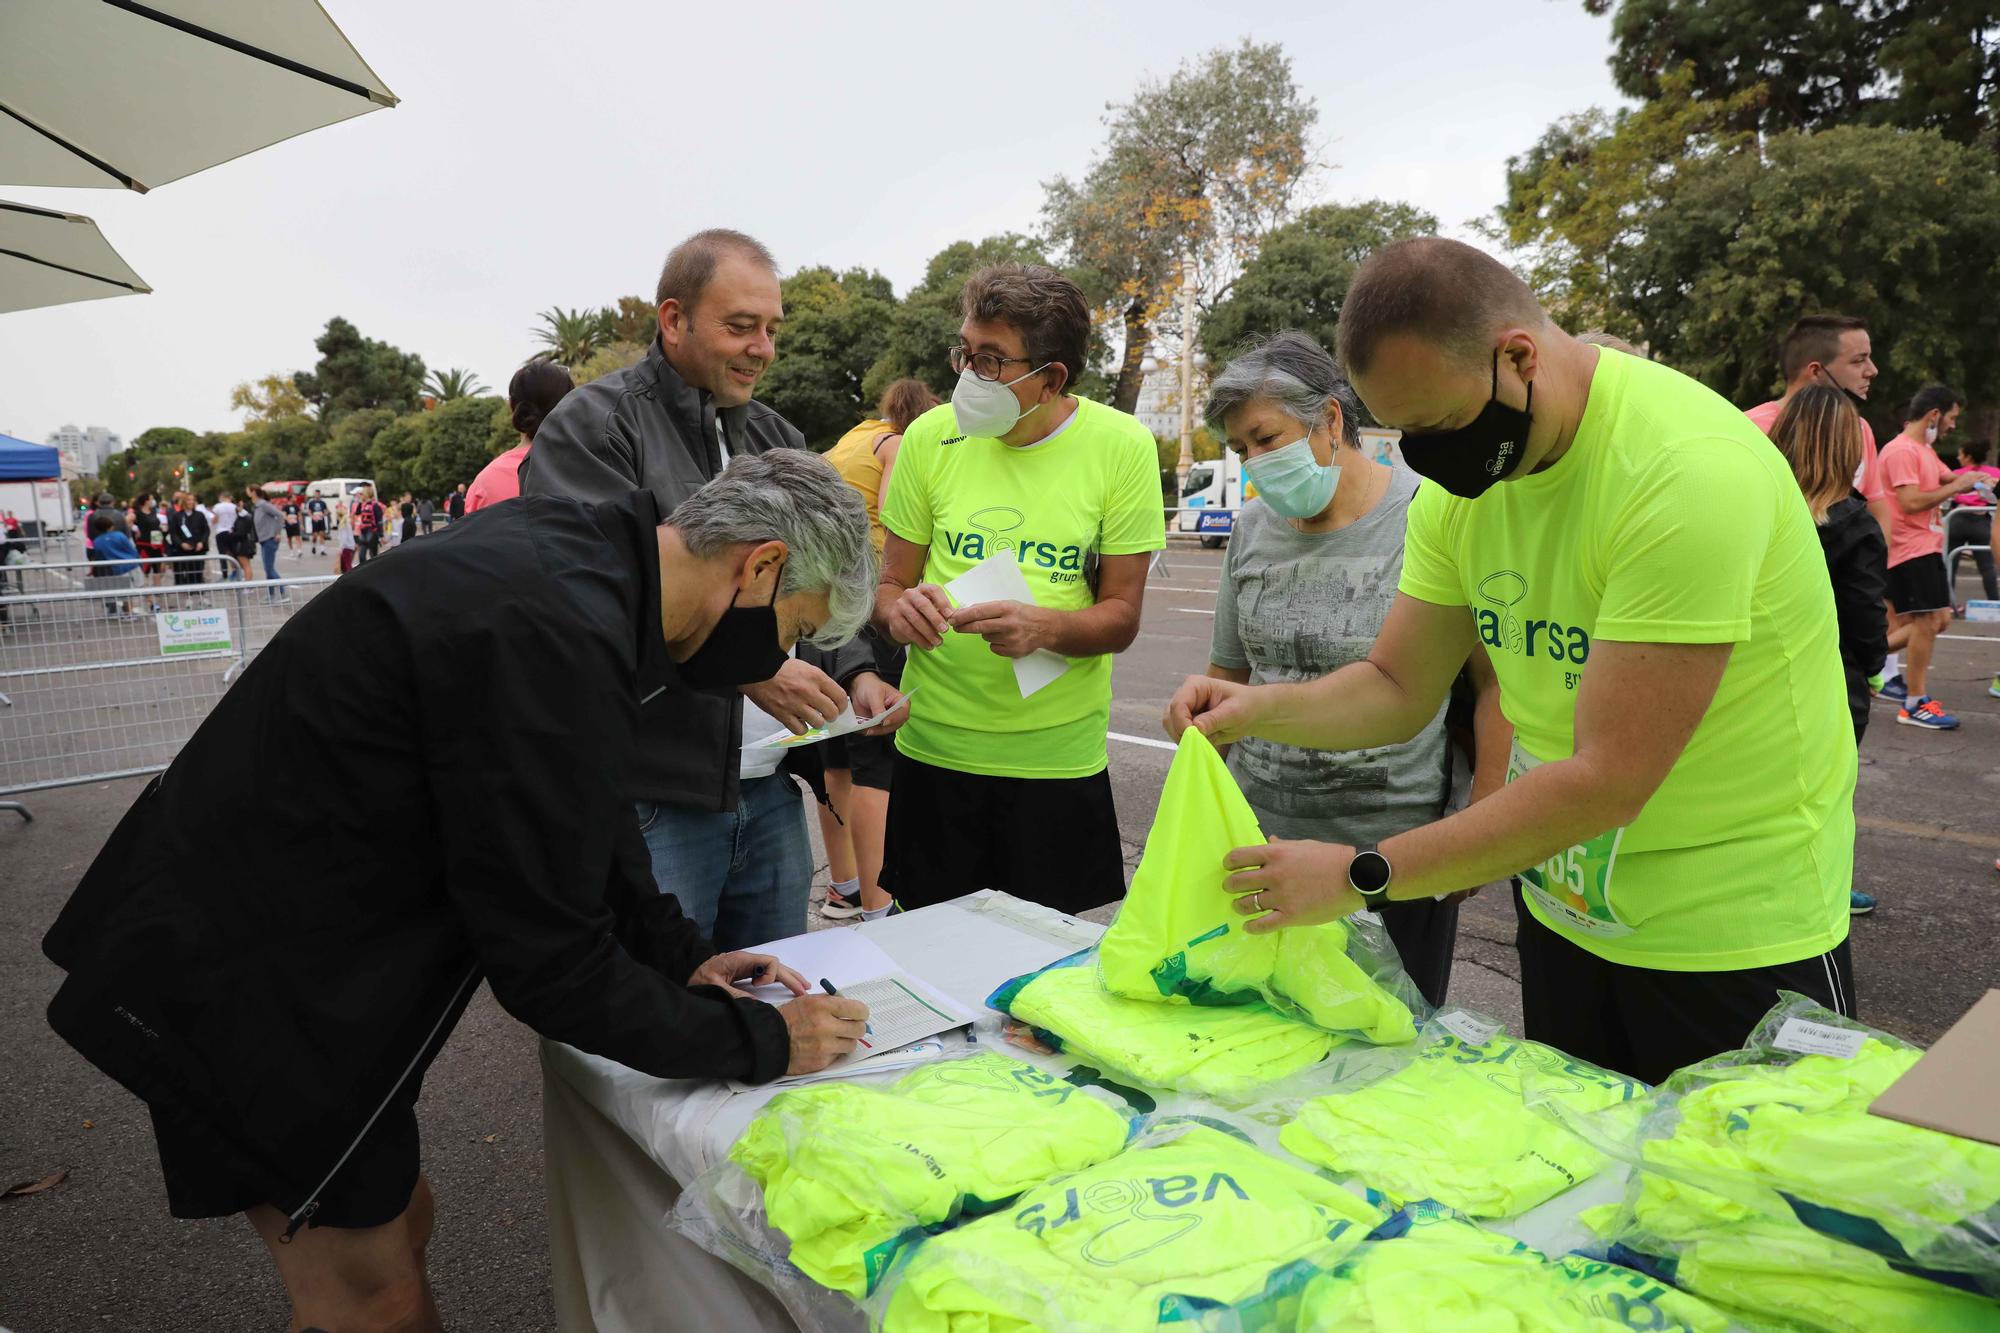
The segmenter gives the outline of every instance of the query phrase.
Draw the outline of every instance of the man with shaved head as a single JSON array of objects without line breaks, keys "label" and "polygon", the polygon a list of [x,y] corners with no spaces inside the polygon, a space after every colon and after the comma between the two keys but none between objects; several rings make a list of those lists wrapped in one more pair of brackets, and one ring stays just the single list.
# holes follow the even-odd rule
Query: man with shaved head
[{"label": "man with shaved head", "polygon": [[1381,424],[1401,430],[1404,460],[1427,479],[1411,505],[1399,595],[1368,658],[1312,683],[1252,686],[1190,678],[1169,707],[1170,732],[1195,724],[1220,743],[1248,735],[1338,751],[1405,742],[1433,715],[1476,639],[1493,662],[1514,741],[1507,788],[1464,811],[1369,848],[1287,841],[1231,853],[1231,886],[1252,932],[1320,922],[1387,900],[1432,896],[1515,875],[1527,1035],[1646,1081],[1741,1043],[1784,988],[1853,1014],[1847,936],[1856,759],[1844,703],[1834,605],[1812,520],[1784,459],[1743,415],[1705,387],[1661,365],[1577,340],[1552,324],[1521,279],[1486,254],[1455,241],[1423,237],[1386,246],[1361,266],[1340,317],[1339,353],[1362,400]]}]

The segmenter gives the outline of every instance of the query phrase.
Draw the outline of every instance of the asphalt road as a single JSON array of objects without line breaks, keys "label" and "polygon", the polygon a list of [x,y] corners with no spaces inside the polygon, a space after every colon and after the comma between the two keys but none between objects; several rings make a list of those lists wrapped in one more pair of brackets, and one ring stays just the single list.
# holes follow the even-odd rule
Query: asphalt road
[{"label": "asphalt road", "polygon": [[[239,1219],[187,1224],[168,1219],[144,1108],[55,1039],[41,1017],[59,976],[39,955],[39,939],[139,785],[128,780],[35,794],[32,825],[0,817],[0,1188],[68,1168],[64,1182],[36,1196],[0,1200],[0,1326],[27,1333],[112,1329],[268,1330],[284,1326],[285,1301],[260,1245]],[[1853,951],[1864,1018],[1910,1039],[1929,1043],[2000,976],[1993,960],[2000,832],[1993,815],[2000,784],[2000,703],[1983,692],[2000,664],[2000,626],[1956,625],[1940,646],[1933,690],[1964,718],[1960,732],[1939,735],[1893,725],[1893,710],[1879,704],[1862,756],[1857,882],[1882,896],[1880,911],[1855,923]],[[420,1107],[426,1164],[440,1202],[430,1268],[449,1327],[510,1332],[551,1328],[541,1169],[540,1077],[532,1038],[482,991],[429,1075]],[[1162,705],[1182,676],[1204,669],[1221,554],[1176,546],[1152,581],[1140,640],[1116,664],[1110,769],[1129,860],[1137,860],[1171,755],[1158,727]],[[1518,1022],[1518,973],[1510,905],[1489,891],[1464,906],[1452,999]],[[285,572],[322,572],[323,561],[285,562]]]}]

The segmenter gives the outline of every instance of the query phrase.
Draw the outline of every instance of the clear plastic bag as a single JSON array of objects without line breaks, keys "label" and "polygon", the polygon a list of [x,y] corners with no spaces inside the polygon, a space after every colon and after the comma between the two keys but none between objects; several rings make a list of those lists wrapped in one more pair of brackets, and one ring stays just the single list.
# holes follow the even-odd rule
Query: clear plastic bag
[{"label": "clear plastic bag", "polygon": [[[1177,1120],[1154,1125],[1118,1157],[1025,1192],[1010,1209],[935,1236],[907,1253],[867,1306],[883,1327],[902,1333],[939,1333],[952,1328],[1034,1328],[1096,1333],[1173,1324],[1282,1327],[1306,1280],[1335,1262],[1385,1219],[1385,1214],[1346,1188],[1261,1152],[1226,1124]],[[1236,1314],[1244,1308],[1259,1312],[1247,1323]]]},{"label": "clear plastic bag", "polygon": [[780,1093],[756,1116],[723,1165],[704,1174],[683,1193],[672,1222],[683,1234],[771,1287],[795,1313],[806,1309],[818,1320],[854,1318],[854,1303],[874,1287],[901,1249],[928,1234],[1003,1206],[1030,1185],[1116,1155],[1130,1138],[1135,1118],[1107,1095],[996,1052],[923,1065],[887,1088],[844,1082],[821,1083]]},{"label": "clear plastic bag", "polygon": [[1682,1333],[1725,1333],[1731,1326],[1729,1315],[1647,1274],[1575,1254],[1553,1258],[1435,1204],[1408,1207],[1332,1268],[1314,1277],[1301,1292],[1295,1326],[1299,1333],[1326,1331],[1400,1333],[1412,1330],[1505,1329],[1512,1333],[1612,1333],[1635,1329]]},{"label": "clear plastic bag", "polygon": [[1253,997],[1236,1005],[1211,1007],[1122,998],[1105,990],[1099,981],[1094,948],[1003,984],[986,1003],[1017,1021],[1006,1030],[1008,1041],[1088,1061],[1124,1080],[1148,1088],[1183,1092],[1239,1105],[1265,1087],[1311,1068],[1344,1044],[1343,1039],[1277,1011]]},{"label": "clear plastic bag", "polygon": [[1188,729],[1177,749],[1140,864],[1116,917],[1099,945],[1099,978],[1109,992],[1127,999],[1226,1007],[1260,999],[1272,1008],[1335,1034],[1379,1044],[1407,1043],[1428,1008],[1404,970],[1380,923],[1367,916],[1251,934],[1225,883],[1224,857],[1231,849],[1265,842],[1254,815],[1219,755],[1198,729]]},{"label": "clear plastic bag", "polygon": [[1942,1282],[2000,1295],[2000,1148],[1868,1114],[1868,1104],[1916,1061],[1921,1051],[1905,1042],[1786,991],[1741,1048],[1683,1068],[1652,1092],[1622,1107],[1583,1113],[1551,1103],[1552,1109],[1596,1146],[1641,1168],[1621,1231],[1677,1244],[1749,1224],[1795,1227],[1868,1252],[1905,1272],[1927,1274]]},{"label": "clear plastic bag", "polygon": [[1645,1085],[1534,1042],[1510,1038],[1498,1021],[1455,1007],[1428,1020],[1413,1046],[1389,1049],[1350,1045],[1245,1114],[1279,1126],[1282,1148],[1315,1166],[1352,1178],[1399,1205],[1430,1199],[1477,1218],[1513,1218],[1595,1176],[1609,1159],[1550,1113],[1552,1101],[1579,1112],[1627,1103],[1646,1092]]}]

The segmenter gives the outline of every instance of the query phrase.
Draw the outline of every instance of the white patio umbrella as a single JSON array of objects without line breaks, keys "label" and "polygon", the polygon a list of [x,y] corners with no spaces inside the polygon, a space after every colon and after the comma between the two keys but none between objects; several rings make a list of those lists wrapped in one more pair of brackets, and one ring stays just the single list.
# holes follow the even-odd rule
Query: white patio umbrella
[{"label": "white patio umbrella", "polygon": [[145,294],[151,290],[111,247],[91,218],[0,200],[0,313],[128,294]]},{"label": "white patio umbrella", "polygon": [[315,0],[5,0],[0,5],[0,184],[149,189],[303,133],[398,102]]}]

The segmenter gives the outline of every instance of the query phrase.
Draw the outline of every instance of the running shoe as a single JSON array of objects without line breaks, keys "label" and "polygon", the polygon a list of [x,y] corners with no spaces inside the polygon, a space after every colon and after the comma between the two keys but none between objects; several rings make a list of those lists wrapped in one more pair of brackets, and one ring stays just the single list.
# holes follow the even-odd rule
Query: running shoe
[{"label": "running shoe", "polygon": [[1913,705],[1907,702],[1898,712],[1897,720],[1899,724],[1911,725],[1933,730],[1945,730],[1956,729],[1959,725],[1958,719],[1949,713],[1933,699],[1925,696],[1915,701]]},{"label": "running shoe", "polygon": [[1899,673],[1885,682],[1877,692],[1882,698],[1901,703],[1907,700],[1907,687],[1903,676]]},{"label": "running shoe", "polygon": [[1878,695],[1882,693],[1884,682],[1884,677],[1878,673],[1869,677],[1866,682],[1871,693]]},{"label": "running shoe", "polygon": [[859,895],[850,898],[829,887],[820,909],[821,915],[831,920],[848,920],[858,918],[864,910]]},{"label": "running shoe", "polygon": [[1855,916],[1869,914],[1875,910],[1878,900],[1872,895],[1855,890],[1850,890],[1850,914]]},{"label": "running shoe", "polygon": [[1996,675],[1987,692],[1991,697],[2000,698],[2000,675]]}]

